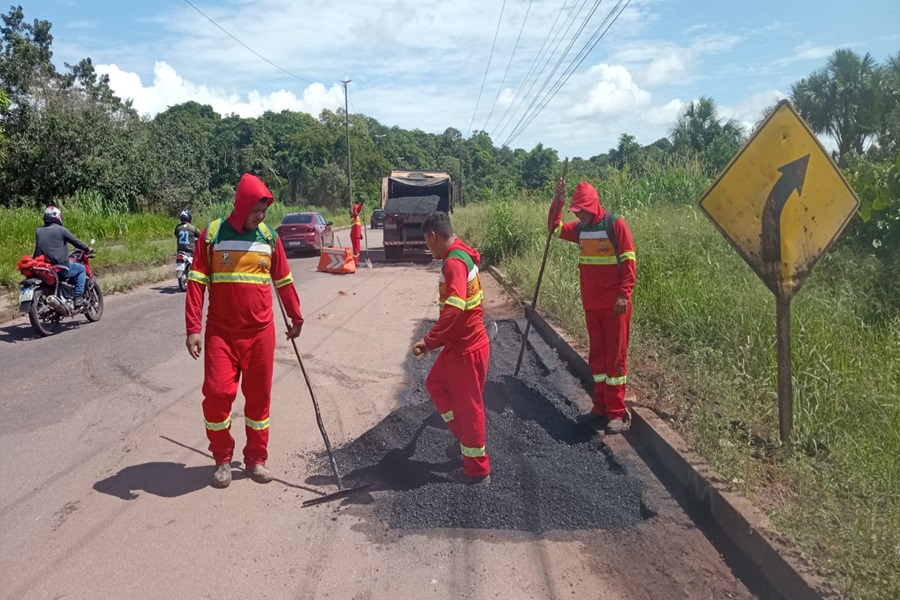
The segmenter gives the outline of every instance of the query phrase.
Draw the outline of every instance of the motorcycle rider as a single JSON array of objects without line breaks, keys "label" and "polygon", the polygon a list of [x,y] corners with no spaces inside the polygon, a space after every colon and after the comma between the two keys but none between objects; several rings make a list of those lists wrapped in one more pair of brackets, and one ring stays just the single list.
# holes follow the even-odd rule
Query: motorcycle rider
[{"label": "motorcycle rider", "polygon": [[177,252],[190,255],[193,255],[196,243],[200,233],[199,229],[191,223],[192,219],[192,215],[190,209],[185,209],[179,214],[180,224],[175,227],[175,234],[177,242]]},{"label": "motorcycle rider", "polygon": [[36,229],[36,241],[33,258],[43,255],[46,260],[59,271],[58,276],[62,279],[75,279],[75,308],[80,310],[84,305],[83,295],[86,283],[86,270],[82,264],[69,259],[68,243],[85,252],[90,253],[92,248],[77,238],[67,229],[62,224],[62,214],[60,208],[50,204],[44,211],[43,218],[44,225]]}]

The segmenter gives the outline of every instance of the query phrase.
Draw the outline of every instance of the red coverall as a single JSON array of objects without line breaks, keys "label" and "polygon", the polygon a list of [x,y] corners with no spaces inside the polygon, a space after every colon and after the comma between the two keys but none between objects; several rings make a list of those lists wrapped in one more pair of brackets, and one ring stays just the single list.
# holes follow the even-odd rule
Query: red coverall
[{"label": "red coverall", "polygon": [[[589,338],[589,364],[592,370],[595,386],[593,412],[611,419],[623,418],[626,412],[625,399],[627,376],[627,354],[632,307],[631,298],[635,280],[635,249],[629,228],[621,217],[616,218],[613,228],[621,263],[619,268],[615,252],[604,227],[605,210],[601,205],[597,191],[588,183],[582,182],[576,186],[569,212],[584,210],[595,216],[591,227],[581,227],[578,220],[561,225],[563,206],[555,201],[551,207],[548,226],[563,239],[580,245],[580,287]],[[627,299],[627,308],[622,314],[616,315],[614,309],[618,296]]]},{"label": "red coverall", "polygon": [[360,247],[360,242],[362,238],[362,223],[361,216],[364,206],[362,202],[358,202],[351,207],[350,216],[351,214],[351,224],[350,235],[354,260],[357,266],[359,265]]},{"label": "red coverall", "polygon": [[456,238],[444,258],[439,282],[440,314],[437,322],[423,339],[429,350],[444,346],[426,380],[426,385],[433,402],[451,431],[460,443],[464,473],[475,478],[490,474],[490,463],[485,448],[485,418],[483,395],[490,353],[489,340],[483,323],[482,292],[478,271],[480,254]]},{"label": "red coverall", "polygon": [[245,231],[244,225],[252,207],[264,198],[271,205],[273,197],[262,181],[250,174],[245,174],[237,187],[233,213],[221,224],[217,243],[211,248],[206,244],[207,229],[203,230],[197,242],[188,282],[185,315],[187,334],[200,333],[205,291],[209,287],[209,304],[206,325],[204,352],[203,410],[210,450],[217,465],[231,463],[235,442],[230,432],[232,407],[240,381],[245,401],[244,413],[247,442],[243,452],[245,465],[248,469],[267,460],[267,447],[269,436],[269,415],[274,358],[275,334],[270,279],[274,281],[287,313],[295,326],[303,323],[299,300],[281,241],[273,231],[274,250],[260,231]]}]

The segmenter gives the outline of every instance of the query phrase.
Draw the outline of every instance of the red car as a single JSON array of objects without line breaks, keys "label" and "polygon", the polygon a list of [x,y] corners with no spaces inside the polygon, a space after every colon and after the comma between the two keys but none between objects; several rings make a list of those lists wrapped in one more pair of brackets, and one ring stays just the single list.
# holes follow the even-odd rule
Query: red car
[{"label": "red car", "polygon": [[326,221],[320,213],[316,212],[287,213],[276,230],[287,253],[313,250],[318,251],[323,247],[333,247],[334,240],[332,228],[333,223]]}]

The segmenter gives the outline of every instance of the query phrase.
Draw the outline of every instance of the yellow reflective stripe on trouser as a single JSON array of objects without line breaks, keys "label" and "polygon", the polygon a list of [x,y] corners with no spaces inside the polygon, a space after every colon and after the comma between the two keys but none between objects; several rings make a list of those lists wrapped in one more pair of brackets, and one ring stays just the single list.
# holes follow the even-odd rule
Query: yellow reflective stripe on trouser
[{"label": "yellow reflective stripe on trouser", "polygon": [[209,285],[209,278],[201,273],[194,270],[189,271],[188,280],[193,281],[202,285]]},{"label": "yellow reflective stripe on trouser", "polygon": [[260,431],[269,428],[270,421],[269,417],[261,421],[256,421],[249,418],[245,416],[245,425],[250,428],[256,431]]},{"label": "yellow reflective stripe on trouser", "polygon": [[614,265],[618,264],[615,256],[609,257],[587,256],[582,255],[580,258],[580,264],[589,265]]},{"label": "yellow reflective stripe on trouser", "polygon": [[613,386],[620,386],[626,384],[627,380],[627,374],[619,377],[608,377],[606,381],[607,384]]},{"label": "yellow reflective stripe on trouser", "polygon": [[262,285],[267,285],[270,279],[270,275],[261,274],[239,273],[214,273],[209,280],[213,283],[246,283]]},{"label": "yellow reflective stripe on trouser", "polygon": [[605,374],[593,374],[593,379],[595,383],[602,383],[606,381],[607,381],[607,375]]},{"label": "yellow reflective stripe on trouser", "polygon": [[556,228],[553,233],[558,237],[560,237],[562,232],[562,223],[560,223],[560,224],[556,226]]},{"label": "yellow reflective stripe on trouser", "polygon": [[293,279],[292,274],[289,274],[288,276],[284,278],[274,282],[275,287],[279,288],[291,283],[293,283]]},{"label": "yellow reflective stripe on trouser", "polygon": [[636,261],[636,257],[635,252],[631,251],[627,251],[629,252],[624,252],[620,254],[620,257],[622,261],[631,260]]},{"label": "yellow reflective stripe on trouser", "polygon": [[485,448],[484,446],[478,448],[468,447],[461,444],[461,452],[464,456],[472,458],[477,458],[482,457],[486,455]]},{"label": "yellow reflective stripe on trouser", "polygon": [[454,413],[451,409],[451,411],[444,413],[440,414],[443,419],[445,423],[452,421],[454,418]]},{"label": "yellow reflective stripe on trouser", "polygon": [[445,300],[444,304],[452,306],[457,308],[461,310],[466,310],[466,301],[456,296],[450,296]]},{"label": "yellow reflective stripe on trouser", "polygon": [[205,422],[206,429],[213,431],[219,431],[228,429],[230,427],[232,419],[230,415],[225,421],[217,423],[206,421]]}]

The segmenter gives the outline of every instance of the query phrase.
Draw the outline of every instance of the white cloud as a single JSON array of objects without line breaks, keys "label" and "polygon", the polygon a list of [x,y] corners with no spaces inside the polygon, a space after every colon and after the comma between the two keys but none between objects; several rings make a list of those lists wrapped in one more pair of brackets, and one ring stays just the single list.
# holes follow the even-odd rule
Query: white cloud
[{"label": "white cloud", "polygon": [[736,105],[719,105],[719,112],[721,117],[727,119],[733,119],[743,126],[747,134],[751,133],[757,122],[764,118],[763,111],[769,108],[778,101],[786,97],[784,93],[776,89],[771,89],[752,94]]},{"label": "white cloud", "polygon": [[609,65],[604,63],[593,67],[581,78],[587,84],[585,92],[579,95],[584,99],[570,108],[570,115],[577,119],[614,116],[629,113],[640,107],[648,105],[652,99],[650,93],[640,88],[634,81],[628,69],[620,65]]},{"label": "white cloud", "polygon": [[691,52],[685,49],[678,48],[663,54],[652,60],[645,70],[643,77],[646,85],[650,86],[654,86],[673,81],[685,73],[690,67],[692,60]]},{"label": "white cloud", "polygon": [[676,120],[678,115],[687,103],[679,99],[673,99],[665,104],[648,108],[643,114],[647,124],[659,127],[670,128]]},{"label": "white cloud", "polygon": [[337,85],[327,88],[321,83],[314,83],[306,87],[299,97],[293,92],[282,89],[268,94],[253,90],[243,94],[191,82],[180,76],[173,67],[163,61],[157,61],[154,66],[154,78],[152,84],[145,86],[138,74],[123,70],[114,64],[97,66],[97,72],[109,75],[111,88],[123,99],[132,99],[135,107],[139,112],[153,115],[165,110],[170,106],[189,101],[210,105],[219,113],[225,115],[234,113],[244,117],[257,116],[268,110],[278,112],[285,110],[301,111],[316,115],[324,108],[338,108],[344,104],[342,87]]},{"label": "white cloud", "polygon": [[796,55],[792,58],[797,61],[804,60],[816,60],[830,56],[836,48],[832,46],[828,46],[816,45],[807,43],[800,46],[795,49]]},{"label": "white cloud", "polygon": [[683,83],[692,80],[691,74],[705,57],[722,53],[734,47],[742,41],[741,36],[717,33],[710,33],[706,35],[693,36],[693,41],[688,45],[682,46],[668,42],[649,40],[638,40],[621,46],[613,55],[613,59],[632,69],[640,83],[649,87],[653,87],[676,82]]}]

